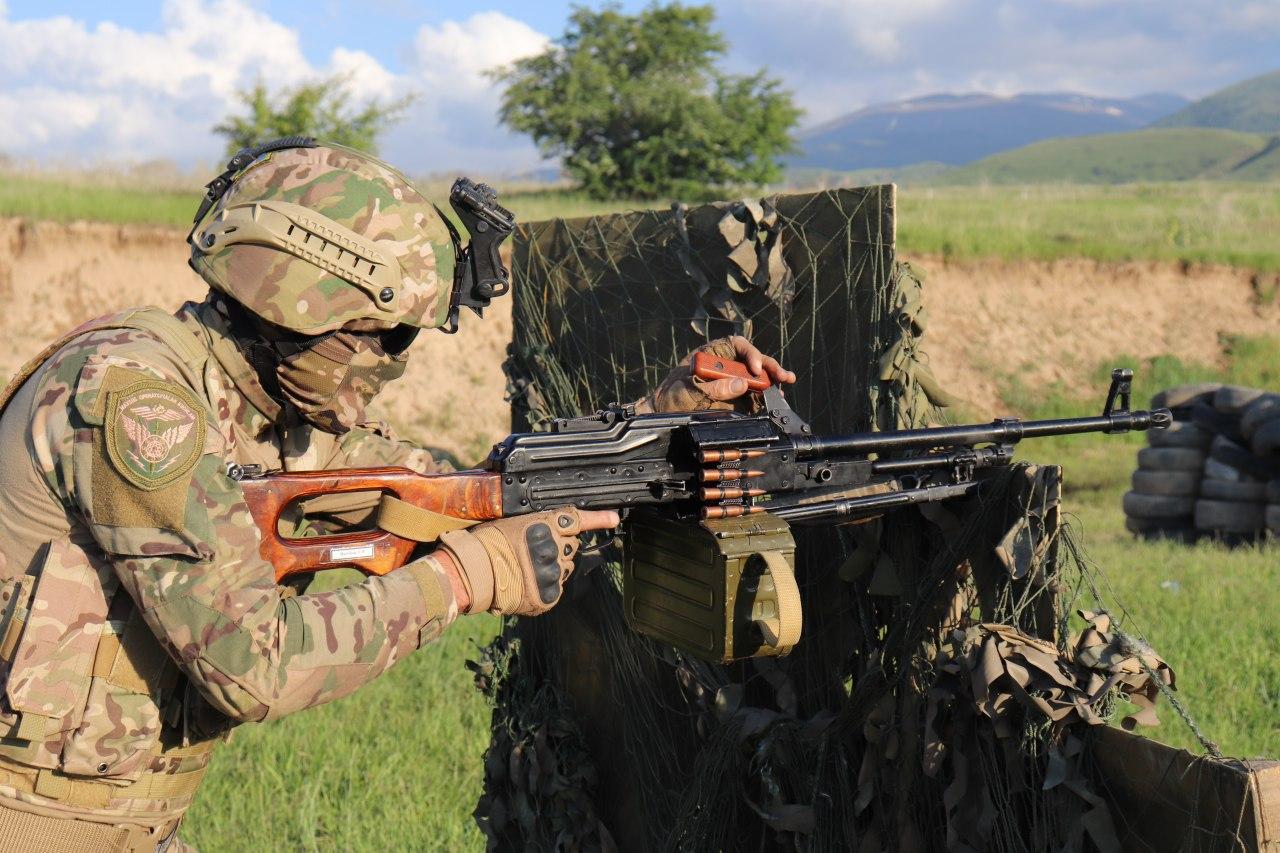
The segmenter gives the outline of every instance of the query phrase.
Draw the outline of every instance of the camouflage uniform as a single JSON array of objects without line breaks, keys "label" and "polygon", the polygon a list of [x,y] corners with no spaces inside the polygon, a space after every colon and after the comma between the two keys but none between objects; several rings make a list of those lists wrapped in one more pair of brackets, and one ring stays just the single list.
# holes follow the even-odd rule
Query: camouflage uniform
[{"label": "camouflage uniform", "polygon": [[[42,838],[47,850],[150,849],[172,835],[204,771],[212,745],[237,723],[272,718],[346,695],[439,634],[458,614],[448,577],[430,555],[388,574],[328,593],[289,595],[259,553],[259,536],[237,483],[225,474],[229,462],[290,471],[400,464],[426,473],[441,469],[428,452],[394,440],[381,425],[368,424],[336,436],[285,418],[234,341],[223,296],[188,304],[174,318],[150,308],[94,321],[45,352],[0,413],[0,838]],[[423,223],[396,218],[402,181],[375,171],[369,208],[345,212],[381,238],[350,253],[388,252],[400,266],[392,275],[369,276],[380,291],[392,281],[394,310],[366,322],[375,328],[433,324],[441,302],[432,244],[416,236]],[[266,250],[235,253],[215,248],[192,264],[231,291],[254,263],[257,277],[311,276],[275,292],[276,322],[313,333],[368,316],[325,270],[272,269]],[[267,191],[321,208],[342,204],[344,189],[331,149],[279,155],[289,168],[260,172],[277,183]],[[238,197],[234,190],[212,214],[215,225]],[[297,297],[298,285],[314,294],[314,304]]]}]

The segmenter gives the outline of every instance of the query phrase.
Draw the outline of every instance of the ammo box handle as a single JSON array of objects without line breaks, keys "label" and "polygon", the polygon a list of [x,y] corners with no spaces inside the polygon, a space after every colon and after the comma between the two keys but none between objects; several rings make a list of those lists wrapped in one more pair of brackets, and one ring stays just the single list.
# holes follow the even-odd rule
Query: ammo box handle
[{"label": "ammo box handle", "polygon": [[763,558],[773,580],[777,597],[777,617],[756,620],[768,644],[786,652],[800,640],[802,625],[802,607],[797,583],[791,566],[781,553],[770,550],[759,553]]}]

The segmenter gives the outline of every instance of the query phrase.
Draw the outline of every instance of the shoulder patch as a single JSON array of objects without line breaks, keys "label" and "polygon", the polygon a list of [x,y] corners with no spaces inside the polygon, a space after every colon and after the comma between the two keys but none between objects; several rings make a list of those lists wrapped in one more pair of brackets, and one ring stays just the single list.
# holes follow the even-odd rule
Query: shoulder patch
[{"label": "shoulder patch", "polygon": [[203,407],[189,391],[174,383],[161,380],[141,380],[118,389],[108,391],[104,408],[106,429],[105,440],[107,453],[113,468],[129,483],[146,491],[156,490],[176,481],[192,470],[204,449],[206,428]]}]

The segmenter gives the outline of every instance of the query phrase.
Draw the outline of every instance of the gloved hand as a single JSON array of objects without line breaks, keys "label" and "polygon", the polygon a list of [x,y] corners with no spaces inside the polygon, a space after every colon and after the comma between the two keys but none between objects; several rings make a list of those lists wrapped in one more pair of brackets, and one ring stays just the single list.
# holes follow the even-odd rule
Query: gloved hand
[{"label": "gloved hand", "polygon": [[783,368],[776,359],[765,355],[746,338],[735,336],[714,340],[695,350],[675,367],[656,389],[635,405],[638,412],[671,412],[716,409],[750,411],[754,401],[748,394],[746,380],[736,378],[705,381],[695,376],[691,367],[693,355],[699,352],[709,352],[718,357],[744,362],[752,373],[758,376],[766,374],[776,383],[793,383],[796,378],[794,373]]},{"label": "gloved hand", "polygon": [[564,583],[572,572],[581,532],[615,527],[620,523],[618,513],[610,511],[581,511],[567,506],[563,509],[497,520],[442,534],[439,551],[452,562],[469,600],[464,609],[472,613],[485,611],[505,615],[538,615],[552,608],[561,598]]}]

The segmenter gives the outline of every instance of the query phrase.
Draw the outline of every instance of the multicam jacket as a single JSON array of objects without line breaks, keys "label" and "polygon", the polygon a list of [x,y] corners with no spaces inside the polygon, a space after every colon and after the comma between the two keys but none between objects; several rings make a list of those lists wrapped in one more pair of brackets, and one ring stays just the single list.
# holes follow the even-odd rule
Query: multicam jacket
[{"label": "multicam jacket", "polygon": [[22,386],[0,417],[0,803],[156,821],[180,815],[191,800],[192,786],[156,783],[154,777],[200,770],[207,761],[206,743],[238,723],[278,716],[344,696],[439,634],[457,614],[449,582],[429,556],[389,574],[330,592],[294,595],[277,585],[237,483],[225,474],[229,462],[291,471],[398,464],[427,472],[441,469],[427,451],[395,441],[376,425],[336,437],[304,426],[277,427],[278,411],[229,337],[228,324],[215,302],[187,303],[174,319],[153,308],[103,318],[54,352]]}]

